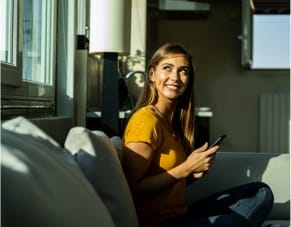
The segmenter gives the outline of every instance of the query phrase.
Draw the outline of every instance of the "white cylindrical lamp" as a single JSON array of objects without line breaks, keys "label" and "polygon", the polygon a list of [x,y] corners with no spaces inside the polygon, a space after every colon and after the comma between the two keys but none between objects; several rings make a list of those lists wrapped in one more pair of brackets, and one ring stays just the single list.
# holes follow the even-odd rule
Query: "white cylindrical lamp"
[{"label": "white cylindrical lamp", "polygon": [[101,120],[102,128],[109,136],[120,135],[119,116],[119,83],[118,60],[118,55],[126,55],[130,53],[130,41],[131,19],[131,0],[91,0],[90,5],[90,14],[89,53],[94,54],[103,54],[103,66],[102,85],[101,108]]},{"label": "white cylindrical lamp", "polygon": [[130,54],[130,42],[131,20],[131,0],[91,0],[90,11],[90,40],[89,53],[109,53]]}]

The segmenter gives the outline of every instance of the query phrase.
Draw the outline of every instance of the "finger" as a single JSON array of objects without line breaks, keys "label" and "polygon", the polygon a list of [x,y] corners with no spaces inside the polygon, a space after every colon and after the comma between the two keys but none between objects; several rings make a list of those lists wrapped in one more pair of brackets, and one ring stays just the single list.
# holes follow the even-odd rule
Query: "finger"
[{"label": "finger", "polygon": [[203,172],[197,172],[199,173],[194,173],[193,176],[195,179],[199,179],[200,178],[204,175]]},{"label": "finger", "polygon": [[207,141],[206,143],[205,143],[201,146],[193,151],[197,152],[203,152],[207,149],[208,145]]},{"label": "finger", "polygon": [[216,154],[217,150],[218,152],[219,146],[217,146],[219,145],[215,146],[211,148],[206,151],[208,155],[211,155]]}]

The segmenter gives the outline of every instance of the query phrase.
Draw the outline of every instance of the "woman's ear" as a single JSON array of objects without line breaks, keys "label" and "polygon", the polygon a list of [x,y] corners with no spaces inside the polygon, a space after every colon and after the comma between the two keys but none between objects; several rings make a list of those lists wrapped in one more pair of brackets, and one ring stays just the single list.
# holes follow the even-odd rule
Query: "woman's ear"
[{"label": "woman's ear", "polygon": [[153,78],[154,70],[152,67],[149,71],[149,79],[152,83],[154,80]]}]

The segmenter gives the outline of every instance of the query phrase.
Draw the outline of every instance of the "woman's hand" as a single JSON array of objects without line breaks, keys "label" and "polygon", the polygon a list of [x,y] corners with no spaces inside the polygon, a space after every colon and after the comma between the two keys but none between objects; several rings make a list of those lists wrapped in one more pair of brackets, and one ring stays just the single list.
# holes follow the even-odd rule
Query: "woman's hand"
[{"label": "woman's hand", "polygon": [[215,158],[216,153],[219,147],[220,146],[216,146],[207,150],[208,145],[206,142],[204,145],[195,150],[189,155],[184,164],[185,164],[186,168],[186,172],[188,173],[188,176],[191,175],[196,179],[202,178],[207,172],[212,165]]},{"label": "woman's hand", "polygon": [[215,157],[215,154],[219,147],[217,146],[207,150],[208,145],[207,143],[192,152],[184,162],[173,168],[159,174],[153,175],[147,175],[147,171],[151,163],[153,152],[152,147],[145,143],[127,143],[124,148],[124,160],[123,165],[125,174],[133,194],[135,198],[147,196],[173,184],[182,179],[184,179],[191,175],[195,178],[198,179],[205,175],[212,163]]}]

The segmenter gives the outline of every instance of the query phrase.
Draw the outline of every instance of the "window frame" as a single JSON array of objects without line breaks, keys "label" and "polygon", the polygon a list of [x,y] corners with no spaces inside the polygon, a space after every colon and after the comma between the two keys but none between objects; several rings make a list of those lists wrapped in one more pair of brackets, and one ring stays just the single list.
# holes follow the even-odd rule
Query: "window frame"
[{"label": "window frame", "polygon": [[[48,69],[47,70],[50,75],[50,85],[28,81],[23,80],[22,71],[22,43],[23,37],[22,33],[23,25],[23,10],[24,5],[23,1],[14,0],[13,10],[14,14],[13,19],[13,31],[16,31],[13,36],[13,42],[16,43],[14,52],[16,56],[15,65],[1,62],[1,89],[2,115],[6,108],[11,107],[10,104],[19,103],[23,106],[25,106],[30,109],[36,106],[44,106],[50,109],[50,113],[54,112],[55,100],[55,74],[56,68],[55,64],[56,60],[56,40],[57,22],[56,18],[57,14],[57,0],[51,0],[51,7],[48,12],[51,13],[52,22],[50,25],[52,30],[51,34],[52,44],[52,50],[49,56]],[[25,107],[22,112],[26,112]],[[34,105],[36,101],[37,105]],[[15,105],[16,106],[20,104]]]},{"label": "window frame", "polygon": [[21,22],[19,18],[20,18],[20,5],[18,1],[19,0],[13,0],[12,6],[13,4],[12,27],[13,25],[12,32],[12,48],[13,46],[12,53],[12,63],[7,63],[1,62],[1,84],[15,86],[21,86],[22,77],[20,68],[22,67],[21,61],[21,57],[22,57],[19,50],[20,41],[19,37],[20,33],[20,29],[21,25],[17,22],[19,21]]}]

